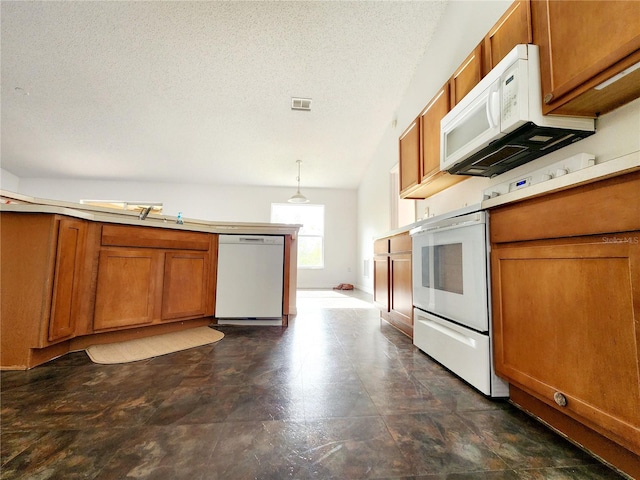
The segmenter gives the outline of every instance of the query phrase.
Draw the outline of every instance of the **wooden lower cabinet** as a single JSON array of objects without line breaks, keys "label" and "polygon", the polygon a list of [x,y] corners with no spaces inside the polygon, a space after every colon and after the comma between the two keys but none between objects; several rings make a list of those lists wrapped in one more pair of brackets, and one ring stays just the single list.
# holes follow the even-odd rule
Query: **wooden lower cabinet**
[{"label": "wooden lower cabinet", "polygon": [[88,222],[59,215],[45,214],[24,214],[2,211],[0,232],[2,249],[1,274],[0,353],[1,367],[6,368],[24,368],[34,365],[36,361],[32,349],[54,348],[83,330],[88,321],[92,304],[90,264],[91,249],[87,242]]},{"label": "wooden lower cabinet", "polygon": [[170,320],[187,317],[202,316],[206,314],[208,301],[210,297],[209,266],[209,255],[205,252],[166,252],[165,257],[161,315],[161,320]]},{"label": "wooden lower cabinet", "polygon": [[79,220],[61,217],[58,224],[58,230],[55,263],[55,272],[52,296],[52,301],[47,340],[53,342],[72,336],[76,333],[76,325],[81,305],[84,300],[81,295],[83,278],[82,269],[85,257],[85,252],[87,228],[87,222]]},{"label": "wooden lower cabinet", "polygon": [[[563,416],[584,427],[576,440],[615,465],[618,458],[628,459],[619,468],[634,476],[640,474],[640,308],[640,173],[632,173],[490,211],[492,246],[491,252],[494,358],[496,373],[517,388],[519,398],[525,398],[524,405],[546,405],[542,419],[561,430],[572,423],[557,420]],[[611,457],[611,442],[626,454]],[[559,213],[554,205],[565,205]]]},{"label": "wooden lower cabinet", "polygon": [[152,323],[157,317],[156,306],[161,300],[161,293],[163,269],[162,261],[163,251],[148,249],[135,249],[113,248],[101,250],[98,271],[95,313],[93,325],[95,331]]},{"label": "wooden lower cabinet", "polygon": [[[376,240],[374,247],[374,302],[380,311],[380,317],[407,335],[413,338],[413,318],[411,238],[407,232]],[[383,247],[387,249],[389,253],[384,253]]]},{"label": "wooden lower cabinet", "polygon": [[[546,401],[619,442],[627,448],[640,452],[640,385],[638,377],[639,355],[638,331],[635,319],[640,313],[633,308],[640,304],[640,245],[631,243],[606,243],[598,236],[567,240],[563,242],[551,241],[497,248],[494,252],[495,285],[499,293],[499,313],[494,331],[497,373],[538,394]],[[640,231],[625,233],[623,238],[640,239]]]},{"label": "wooden lower cabinet", "polygon": [[373,300],[375,305],[383,312],[389,312],[389,254],[384,255],[376,255],[373,260],[374,268],[374,289]]},{"label": "wooden lower cabinet", "polygon": [[396,327],[411,337],[413,336],[413,314],[412,291],[412,258],[411,253],[390,254],[390,256],[389,311],[388,321]]}]

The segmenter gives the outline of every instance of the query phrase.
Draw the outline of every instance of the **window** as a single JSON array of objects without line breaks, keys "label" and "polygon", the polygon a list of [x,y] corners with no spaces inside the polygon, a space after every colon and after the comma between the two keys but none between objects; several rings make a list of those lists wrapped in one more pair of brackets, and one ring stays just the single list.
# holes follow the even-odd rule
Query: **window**
[{"label": "window", "polygon": [[272,204],[271,209],[271,222],[275,223],[292,224],[299,224],[303,225],[300,229],[298,237],[298,268],[324,268],[324,205],[303,205],[281,204]]}]

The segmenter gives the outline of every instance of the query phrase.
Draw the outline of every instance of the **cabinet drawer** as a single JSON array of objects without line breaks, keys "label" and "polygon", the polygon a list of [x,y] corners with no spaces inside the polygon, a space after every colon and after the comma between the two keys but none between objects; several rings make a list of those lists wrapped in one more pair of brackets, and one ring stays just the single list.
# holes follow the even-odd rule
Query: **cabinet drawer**
[{"label": "cabinet drawer", "polygon": [[497,208],[491,211],[490,224],[491,243],[499,243],[550,238],[559,238],[583,235],[591,235],[640,230],[640,216],[637,211],[640,200],[640,172],[635,172],[594,183],[573,188],[517,203]]},{"label": "cabinet drawer", "polygon": [[375,240],[374,245],[374,254],[385,254],[389,253],[389,241],[388,237],[383,239]]},{"label": "cabinet drawer", "polygon": [[411,238],[410,234],[400,234],[402,235],[397,235],[390,238],[390,253],[405,252],[411,252],[412,245]]},{"label": "cabinet drawer", "polygon": [[192,250],[196,250],[205,251],[209,249],[210,242],[209,234],[198,232],[188,232],[159,228],[149,227],[127,226],[105,224],[102,227],[101,245],[106,246],[139,247]]}]

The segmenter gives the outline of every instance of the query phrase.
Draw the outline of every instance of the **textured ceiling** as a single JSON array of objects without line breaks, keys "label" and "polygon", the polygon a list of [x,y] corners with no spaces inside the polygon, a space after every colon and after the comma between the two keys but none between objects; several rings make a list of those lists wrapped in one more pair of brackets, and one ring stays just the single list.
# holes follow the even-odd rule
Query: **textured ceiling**
[{"label": "textured ceiling", "polygon": [[[13,2],[1,1],[1,78],[2,82],[1,167],[20,177],[36,177],[283,186],[295,185],[296,159],[302,159],[302,187],[356,188],[390,122],[446,6],[445,1],[268,2],[190,1],[113,2],[109,1]],[[291,97],[313,98],[311,113],[290,110]]]}]

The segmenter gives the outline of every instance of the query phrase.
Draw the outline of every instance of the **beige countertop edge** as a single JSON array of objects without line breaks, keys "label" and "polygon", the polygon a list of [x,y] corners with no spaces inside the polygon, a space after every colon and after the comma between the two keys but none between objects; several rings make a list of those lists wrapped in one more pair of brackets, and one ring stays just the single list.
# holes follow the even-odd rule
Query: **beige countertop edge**
[{"label": "beige countertop edge", "polygon": [[[177,224],[174,217],[165,217],[149,215],[146,220],[139,220],[136,214],[114,213],[103,211],[70,208],[66,206],[51,204],[22,203],[14,204],[0,204],[0,211],[27,213],[39,213],[56,214],[98,222],[171,229],[178,230],[225,234],[297,235],[300,225],[261,223],[239,223],[209,222],[202,220],[184,219],[184,224]],[[14,198],[12,193],[10,198]]]}]

